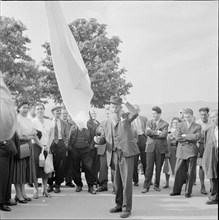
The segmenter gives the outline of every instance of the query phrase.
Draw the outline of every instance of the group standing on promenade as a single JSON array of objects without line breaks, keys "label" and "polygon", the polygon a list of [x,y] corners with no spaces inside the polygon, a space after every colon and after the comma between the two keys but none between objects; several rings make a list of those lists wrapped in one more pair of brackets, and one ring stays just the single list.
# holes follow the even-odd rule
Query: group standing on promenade
[{"label": "group standing on promenade", "polygon": [[[147,193],[152,185],[155,191],[161,191],[160,177],[163,169],[166,179],[166,183],[162,188],[168,188],[170,175],[174,175],[174,185],[170,196],[182,195],[182,184],[186,184],[184,197],[188,198],[192,196],[192,189],[196,179],[196,166],[200,167],[198,174],[201,185],[200,193],[204,195],[208,194],[204,182],[205,178],[210,179],[210,196],[206,204],[218,204],[218,110],[210,110],[206,107],[199,110],[200,119],[196,121],[192,109],[186,108],[180,111],[179,116],[172,118],[170,124],[162,119],[162,109],[156,105],[152,109],[152,119],[148,120],[145,116],[140,115],[140,106],[129,103],[125,97],[111,96],[105,108],[106,120],[98,122],[95,109],[91,109],[88,114],[90,118],[85,126],[81,126],[72,120],[64,106],[54,106],[51,110],[53,116],[52,120],[45,116],[45,106],[41,103],[35,103],[33,108],[35,115],[31,117],[27,116],[31,106],[28,102],[22,102],[17,107],[17,116],[8,90],[2,80],[0,86],[1,101],[0,126],[0,211],[11,211],[10,206],[20,203],[27,203],[34,199],[38,199],[40,195],[38,183],[38,178],[42,178],[42,195],[51,199],[51,192],[61,193],[60,187],[63,182],[70,187],[75,187],[77,193],[83,190],[83,182],[80,174],[84,171],[89,193],[94,195],[108,190],[108,170],[111,169],[111,180],[113,184],[112,190],[115,195],[115,207],[109,209],[110,213],[120,212],[121,219],[131,216],[132,206],[133,185],[139,187],[138,167],[140,163],[145,179],[143,185],[142,193]],[[41,158],[53,158],[53,164],[54,170],[48,173],[41,163]],[[28,197],[25,190],[26,184],[33,184],[34,188],[33,198]],[[11,187],[13,183],[15,187],[15,198],[11,198]],[[128,109],[127,113],[122,109],[123,105]]]}]

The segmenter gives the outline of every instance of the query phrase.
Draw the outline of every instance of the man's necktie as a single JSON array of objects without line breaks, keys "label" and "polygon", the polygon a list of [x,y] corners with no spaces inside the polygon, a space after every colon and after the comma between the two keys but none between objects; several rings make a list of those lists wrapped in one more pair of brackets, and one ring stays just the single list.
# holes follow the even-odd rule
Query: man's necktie
[{"label": "man's necktie", "polygon": [[54,134],[54,142],[57,144],[59,140],[58,135],[58,131],[57,120],[55,120]]},{"label": "man's necktie", "polygon": [[157,125],[155,120],[154,122],[153,120],[153,129],[151,130],[156,130]]}]

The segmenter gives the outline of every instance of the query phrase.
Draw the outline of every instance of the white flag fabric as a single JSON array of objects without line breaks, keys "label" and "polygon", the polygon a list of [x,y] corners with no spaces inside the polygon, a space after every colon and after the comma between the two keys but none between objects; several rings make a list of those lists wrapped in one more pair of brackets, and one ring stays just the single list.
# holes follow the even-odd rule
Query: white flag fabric
[{"label": "white flag fabric", "polygon": [[90,102],[93,96],[93,91],[91,90],[90,79],[86,68],[82,58],[77,44],[66,22],[60,6],[59,2],[55,1],[45,1],[45,5],[48,22],[49,29],[50,33],[50,41],[52,60],[54,68],[55,74],[62,97],[67,110],[73,119],[80,120],[82,117],[89,116],[88,112],[90,107]]}]

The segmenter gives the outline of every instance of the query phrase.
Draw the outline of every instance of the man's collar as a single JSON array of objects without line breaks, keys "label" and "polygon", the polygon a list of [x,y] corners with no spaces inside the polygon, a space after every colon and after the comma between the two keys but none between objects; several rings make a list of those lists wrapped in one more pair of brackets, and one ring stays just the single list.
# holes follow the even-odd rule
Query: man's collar
[{"label": "man's collar", "polygon": [[186,123],[189,128],[192,124],[193,122],[193,121],[191,123],[187,122]]},{"label": "man's collar", "polygon": [[161,120],[161,119],[160,117],[158,121],[155,121],[157,125]]}]

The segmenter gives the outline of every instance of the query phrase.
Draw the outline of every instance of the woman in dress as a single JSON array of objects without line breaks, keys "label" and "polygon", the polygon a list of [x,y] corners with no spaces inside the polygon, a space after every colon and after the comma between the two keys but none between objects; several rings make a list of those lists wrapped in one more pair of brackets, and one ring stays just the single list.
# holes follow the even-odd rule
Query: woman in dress
[{"label": "woman in dress", "polygon": [[20,144],[24,144],[26,143],[29,145],[30,149],[30,156],[23,158],[24,159],[15,158],[14,163],[14,167],[13,171],[12,182],[15,186],[16,195],[15,196],[15,200],[20,203],[26,203],[31,200],[26,194],[25,188],[25,184],[28,183],[34,183],[35,189],[34,195],[33,196],[34,198],[38,198],[37,193],[38,195],[37,188],[37,181],[35,168],[34,161],[34,155],[33,146],[31,142],[31,140],[32,140],[36,141],[41,148],[41,150],[43,150],[43,146],[40,142],[37,136],[37,132],[34,128],[32,123],[30,119],[26,118],[29,110],[29,103],[27,102],[22,102],[18,107],[18,114],[17,118],[18,124],[18,128],[17,132],[20,140]]},{"label": "woman in dress", "polygon": [[162,188],[168,188],[169,186],[169,182],[170,174],[171,172],[173,176],[174,174],[175,167],[176,161],[176,150],[177,148],[176,133],[177,128],[178,124],[182,121],[177,117],[173,117],[175,118],[172,118],[170,126],[170,130],[167,137],[168,149],[168,154],[167,154],[165,159],[163,171],[165,174],[166,179],[166,183],[164,187]]},{"label": "woman in dress", "polygon": [[[47,146],[47,145],[49,141],[50,129],[51,131],[52,124],[51,120],[44,118],[45,108],[43,104],[41,103],[36,103],[34,107],[34,111],[36,116],[32,120],[33,125],[36,130],[41,132],[41,135],[40,142],[44,147],[44,154],[45,158],[46,158],[49,151],[49,147],[51,146]],[[46,174],[44,171],[44,167],[39,167],[39,156],[42,151],[40,146],[36,143],[34,143],[33,146],[35,162],[35,166],[37,178],[42,178],[43,188],[43,192],[42,190],[43,196],[48,197],[50,198],[51,196],[47,191],[47,186],[48,178],[52,175],[50,174]],[[38,194],[38,190],[37,188],[37,192]],[[39,194],[35,195],[38,196],[38,195]]]}]

